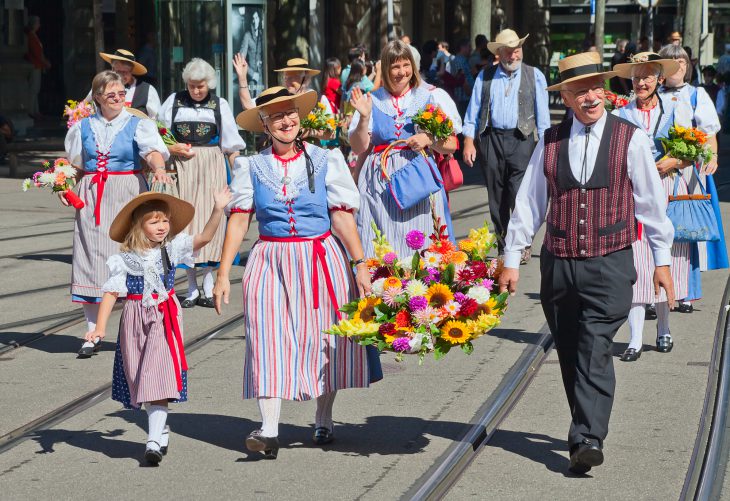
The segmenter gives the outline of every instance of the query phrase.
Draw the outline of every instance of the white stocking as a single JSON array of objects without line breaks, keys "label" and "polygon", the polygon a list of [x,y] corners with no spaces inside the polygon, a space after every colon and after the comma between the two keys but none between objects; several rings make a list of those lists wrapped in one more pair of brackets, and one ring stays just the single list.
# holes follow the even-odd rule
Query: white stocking
[{"label": "white stocking", "polygon": [[670,334],[669,323],[669,318],[670,310],[667,302],[656,303],[657,321],[657,337]]},{"label": "white stocking", "polygon": [[645,319],[645,305],[642,303],[632,303],[628,318],[628,320],[631,336],[628,348],[632,348],[638,351],[643,346],[643,330]]},{"label": "white stocking", "polygon": [[209,298],[213,296],[214,280],[213,273],[214,269],[212,267],[208,267],[205,272],[203,280],[203,288],[204,296]]},{"label": "white stocking", "polygon": [[337,392],[334,391],[317,397],[316,402],[317,403],[315,419],[315,428],[321,427],[325,427],[331,431],[333,431],[333,424],[332,413],[333,405]]},{"label": "white stocking", "polygon": [[148,402],[145,406],[148,416],[148,438],[147,447],[154,450],[159,450],[161,445],[163,431],[165,428],[168,412],[168,406],[153,405]]},{"label": "white stocking", "polygon": [[84,303],[82,306],[87,324],[88,332],[95,331],[96,325],[100,304],[98,303]]},{"label": "white stocking", "polygon": [[281,398],[275,398],[259,397],[257,400],[262,419],[262,431],[261,435],[265,437],[277,437],[281,405]]},{"label": "white stocking", "polygon": [[190,268],[186,270],[188,282],[188,294],[187,299],[195,300],[199,295],[195,268]]}]

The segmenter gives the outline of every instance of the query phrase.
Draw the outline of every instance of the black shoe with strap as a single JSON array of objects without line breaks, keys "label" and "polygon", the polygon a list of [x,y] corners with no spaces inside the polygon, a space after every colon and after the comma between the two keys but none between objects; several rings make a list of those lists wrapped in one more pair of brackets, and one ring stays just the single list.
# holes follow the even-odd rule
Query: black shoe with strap
[{"label": "black shoe with strap", "polygon": [[160,446],[158,442],[154,441],[148,441],[147,444],[153,443],[157,445],[159,449],[154,449],[147,447],[144,456],[146,461],[151,465],[158,465],[161,461],[163,457],[163,454],[159,448]]},{"label": "black shoe with strap", "polygon": [[318,427],[314,429],[313,441],[315,445],[324,445],[332,442],[334,438],[333,435],[333,431],[325,427]]},{"label": "black shoe with strap", "polygon": [[214,300],[212,297],[206,297],[202,295],[197,298],[197,300],[196,305],[208,308],[213,308],[215,307]]},{"label": "black shoe with strap", "polygon": [[641,349],[637,350],[633,348],[627,348],[620,357],[620,360],[626,362],[632,362],[637,360],[640,358],[642,350]]}]

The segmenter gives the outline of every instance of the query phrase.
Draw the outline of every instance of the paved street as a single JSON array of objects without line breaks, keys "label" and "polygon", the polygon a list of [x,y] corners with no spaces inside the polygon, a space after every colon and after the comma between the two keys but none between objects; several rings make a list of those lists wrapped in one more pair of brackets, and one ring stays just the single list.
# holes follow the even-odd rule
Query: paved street
[{"label": "paved street", "polygon": [[[520,291],[512,300],[501,327],[476,341],[471,357],[456,352],[437,362],[429,358],[420,368],[413,358],[397,364],[390,353],[382,355],[386,378],[367,390],[340,391],[335,404],[336,442],[322,449],[311,446],[315,404],[284,402],[279,436],[284,445],[276,461],[261,461],[245,449],[244,437],[259,424],[256,402],[240,399],[245,334],[238,323],[189,354],[190,403],[172,405],[170,452],[158,468],[142,468],[147,417],[143,412],[126,411],[108,398],[0,455],[1,499],[97,499],[103,496],[129,500],[145,496],[186,499],[302,499],[305,492],[319,499],[397,499],[412,488],[453,443],[462,439],[478,409],[495,390],[526,347],[536,342],[544,323],[538,295],[539,263],[537,257],[521,269]],[[606,463],[585,478],[567,477],[566,440],[569,417],[555,354],[551,354],[508,418],[448,494],[446,499],[574,499],[577,494],[593,499],[677,499],[683,484],[700,419],[719,304],[727,277],[727,270],[703,273],[704,296],[693,315],[671,314],[675,348],[669,355],[652,351],[655,321],[646,322],[645,353],[634,365],[616,361],[617,397],[606,447]],[[6,279],[0,283],[0,347],[50,329],[64,318],[15,325],[26,319],[79,310],[68,299],[72,229],[72,213],[45,192],[20,193],[18,180],[1,179],[0,188],[1,227],[0,266]],[[115,333],[111,331],[101,353],[88,361],[75,359],[83,326],[76,324],[0,356],[0,437],[111,381]],[[486,194],[480,175],[468,172],[469,183],[451,196],[457,237],[463,237],[470,227],[481,225],[487,217]],[[234,295],[222,318],[203,308],[184,310],[185,336],[188,341],[240,313],[241,287],[233,287]],[[730,232],[730,175],[719,177],[726,232]],[[625,326],[616,339],[615,353],[622,353],[629,336]],[[255,228],[241,250],[246,251],[255,240]],[[542,239],[539,234],[534,247],[537,255]]]}]

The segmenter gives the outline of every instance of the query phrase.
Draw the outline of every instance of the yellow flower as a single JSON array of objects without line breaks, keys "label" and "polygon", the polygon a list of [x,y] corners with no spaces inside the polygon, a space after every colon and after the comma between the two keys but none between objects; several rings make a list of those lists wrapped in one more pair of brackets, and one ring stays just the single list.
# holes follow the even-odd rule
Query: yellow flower
[{"label": "yellow flower", "polygon": [[366,260],[366,264],[368,268],[372,268],[379,267],[381,264],[380,260],[372,258],[369,258]]},{"label": "yellow flower", "polygon": [[472,338],[475,339],[481,336],[501,323],[499,317],[495,315],[483,313],[474,320],[469,320],[466,322],[472,333]]},{"label": "yellow flower", "polygon": [[475,246],[474,242],[470,239],[461,240],[458,244],[459,249],[465,252],[470,252],[474,250],[476,246]]},{"label": "yellow flower", "polygon": [[438,283],[433,283],[428,289],[425,296],[429,303],[431,305],[437,308],[443,307],[448,302],[454,299],[453,293],[451,291],[448,286]]},{"label": "yellow flower", "polygon": [[375,253],[377,258],[381,260],[382,260],[386,253],[393,252],[393,251],[392,247],[388,244],[379,244],[375,243],[374,246]]},{"label": "yellow flower", "polygon": [[360,320],[343,320],[341,321],[326,332],[334,335],[347,336],[367,335],[371,335],[378,332],[380,324],[376,322],[364,322]]},{"label": "yellow flower", "polygon": [[436,122],[440,124],[441,123],[445,120],[444,119],[442,116],[438,115],[437,114],[435,121],[436,119]]},{"label": "yellow flower", "polygon": [[384,288],[386,289],[391,288],[395,288],[400,289],[402,286],[402,282],[396,277],[391,276],[387,278],[383,284]]},{"label": "yellow flower", "polygon": [[462,251],[458,251],[454,252],[449,252],[447,261],[456,265],[463,264],[469,259],[466,253]]},{"label": "yellow flower", "polygon": [[334,118],[331,118],[327,120],[327,125],[332,128],[336,127],[335,126],[335,122]]},{"label": "yellow flower", "polygon": [[366,297],[358,302],[358,306],[357,310],[353,315],[353,320],[366,323],[374,320],[376,314],[375,307],[382,303],[381,299],[373,297]]},{"label": "yellow flower", "polygon": [[318,108],[324,110],[326,108],[324,104],[322,102],[318,102],[317,105]]},{"label": "yellow flower", "polygon": [[309,113],[307,116],[307,119],[313,121],[317,118],[316,117],[313,113]]},{"label": "yellow flower", "polygon": [[441,334],[440,338],[452,344],[463,344],[471,338],[471,332],[466,323],[459,321],[452,320],[445,323],[445,325],[440,330]]},{"label": "yellow flower", "polygon": [[422,113],[421,118],[425,120],[429,120],[433,117],[433,113],[427,111]]}]

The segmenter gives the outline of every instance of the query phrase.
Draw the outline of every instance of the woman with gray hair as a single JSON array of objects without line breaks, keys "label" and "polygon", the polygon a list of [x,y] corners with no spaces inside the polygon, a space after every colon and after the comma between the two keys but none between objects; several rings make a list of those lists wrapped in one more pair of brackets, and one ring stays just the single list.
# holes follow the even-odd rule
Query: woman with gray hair
[{"label": "woman with gray hair", "polygon": [[[214,204],[213,193],[228,183],[228,167],[225,160],[231,165],[241,149],[245,148],[245,144],[238,132],[234,117],[227,101],[211,92],[217,85],[215,69],[201,58],[194,58],[183,68],[182,76],[187,89],[175,93],[168,97],[161,107],[159,118],[175,137],[178,142],[169,146],[172,167],[176,171],[179,197],[196,207],[195,217],[185,232],[196,234],[203,230]],[[195,266],[207,268],[203,280],[203,295],[198,290],[195,269],[187,269],[188,279],[188,294],[181,304],[184,309],[196,306],[213,307],[212,293],[214,284],[213,269],[218,266],[225,235],[225,225],[221,225],[212,241],[196,255]]]}]

